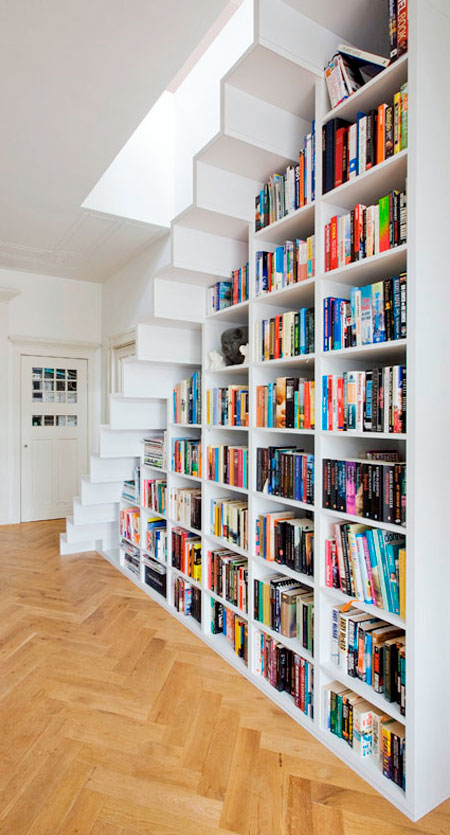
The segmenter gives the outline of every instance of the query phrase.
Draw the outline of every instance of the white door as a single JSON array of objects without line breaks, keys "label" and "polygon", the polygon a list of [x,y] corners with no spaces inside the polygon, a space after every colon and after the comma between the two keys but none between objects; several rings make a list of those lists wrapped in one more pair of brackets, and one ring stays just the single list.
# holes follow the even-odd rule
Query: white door
[{"label": "white door", "polygon": [[73,496],[78,494],[81,476],[88,471],[87,376],[87,360],[59,357],[21,356],[21,521],[29,521],[61,518],[71,514]]}]

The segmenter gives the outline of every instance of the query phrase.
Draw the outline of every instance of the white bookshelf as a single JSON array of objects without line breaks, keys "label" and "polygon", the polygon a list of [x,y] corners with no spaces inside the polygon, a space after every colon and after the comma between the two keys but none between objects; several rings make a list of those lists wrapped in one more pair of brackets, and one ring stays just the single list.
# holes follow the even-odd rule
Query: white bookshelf
[{"label": "white bookshelf", "polygon": [[[202,422],[192,426],[174,424],[170,399],[167,426],[169,453],[173,437],[191,435],[202,439],[203,474],[201,480],[167,471],[167,485],[202,486],[202,624],[174,611],[172,594],[173,578],[181,573],[171,566],[170,542],[173,526],[190,527],[168,517],[167,597],[166,601],[121,566],[121,570],[304,727],[411,819],[417,820],[450,795],[450,725],[448,717],[450,666],[447,639],[450,629],[450,561],[447,556],[449,489],[448,309],[449,303],[448,237],[450,228],[448,140],[450,129],[450,107],[440,91],[439,80],[448,79],[447,54],[450,20],[447,10],[425,0],[409,0],[409,53],[331,112],[321,72],[311,69],[311,45],[301,43],[306,58],[277,56],[277,79],[298,77],[300,110],[295,110],[293,91],[280,96],[296,113],[282,123],[283,140],[277,135],[273,97],[261,105],[258,118],[266,120],[266,133],[258,138],[250,118],[256,95],[264,99],[264,87],[258,74],[267,59],[270,26],[279,27],[268,8],[281,6],[278,2],[261,4],[267,41],[248,54],[248,79],[244,59],[230,76],[237,88],[223,87],[224,130],[197,156],[197,166],[261,181],[290,162],[314,116],[316,123],[316,201],[255,234],[252,222],[248,228],[248,246],[243,231],[248,207],[242,209],[234,243],[223,247],[223,269],[217,263],[212,240],[195,268],[195,252],[208,237],[207,207],[196,213],[195,206],[180,220],[184,231],[175,238],[177,251],[189,252],[177,277],[175,265],[165,278],[182,283],[187,262],[197,284],[210,285],[230,271],[249,260],[250,300],[205,318],[202,323]],[[347,677],[331,660],[331,609],[349,602],[345,594],[325,586],[325,542],[335,522],[348,520],[405,534],[407,542],[406,620],[370,605],[358,603],[358,607],[406,630],[407,652],[406,716],[360,680]],[[321,125],[334,116],[353,119],[358,110],[366,110],[391,97],[408,80],[408,149],[322,196]],[[401,361],[408,367],[407,434],[327,432],[321,429],[321,375]],[[354,458],[377,443],[404,451],[407,464],[407,526],[390,525],[322,508],[322,458]],[[324,296],[349,293],[350,288],[394,276],[408,270],[408,339],[330,352],[322,351],[322,305]],[[335,678],[406,726],[406,792],[387,779],[373,761],[359,759],[347,744],[326,731],[322,688]],[[408,188],[408,244],[330,272],[324,272],[323,227],[333,214],[345,212],[359,202],[369,202],[406,183]],[[313,590],[315,603],[314,654],[253,619],[253,581],[275,570],[298,579]],[[248,624],[248,665],[235,655],[225,637],[210,632],[210,603],[215,599],[237,614],[237,608],[206,588],[206,553],[222,546],[248,558],[248,612],[241,614]],[[255,517],[285,505],[296,511],[313,510],[315,527],[315,576],[307,577],[254,556]],[[284,430],[255,427],[255,386],[282,376],[313,374],[316,382],[315,430]],[[256,447],[288,443],[288,439],[315,455],[314,506],[256,492]],[[263,630],[314,664],[314,719],[304,716],[287,693],[279,693],[255,671],[255,636]],[[315,307],[315,354],[264,363],[255,358],[255,321],[282,311],[310,305]],[[316,236],[316,273],[313,279],[255,298],[255,252],[314,232]],[[206,446],[217,443],[249,444],[249,490],[217,484],[205,478]],[[249,383],[249,427],[206,426],[206,390],[231,383]],[[249,546],[246,551],[212,535],[209,526],[210,499],[228,495],[249,501]],[[223,329],[248,322],[250,338],[249,363],[214,371],[208,368],[208,352],[219,347]],[[212,226],[216,243],[221,232],[216,199]],[[159,515],[141,507],[141,532],[147,515]],[[198,214],[200,234],[188,235]],[[228,218],[221,233],[226,236],[234,226]],[[232,109],[234,123],[225,122]],[[240,84],[250,92],[237,91]]]}]

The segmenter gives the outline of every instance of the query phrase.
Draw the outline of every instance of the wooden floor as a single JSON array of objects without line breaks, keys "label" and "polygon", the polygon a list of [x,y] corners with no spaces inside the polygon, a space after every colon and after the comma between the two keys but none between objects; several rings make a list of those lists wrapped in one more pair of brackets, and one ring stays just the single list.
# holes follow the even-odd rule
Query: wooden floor
[{"label": "wooden floor", "polygon": [[174,619],[95,553],[59,558],[57,536],[63,525],[59,521],[0,527],[0,833],[14,835],[129,835],[141,833],[201,835],[238,833],[254,835],[340,835],[450,833],[450,804],[445,803],[415,826]]}]

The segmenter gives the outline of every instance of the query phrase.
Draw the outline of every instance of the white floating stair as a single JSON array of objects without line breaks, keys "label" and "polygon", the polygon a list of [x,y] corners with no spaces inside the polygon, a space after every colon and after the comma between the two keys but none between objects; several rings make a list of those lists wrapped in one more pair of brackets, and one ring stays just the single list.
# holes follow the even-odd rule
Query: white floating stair
[{"label": "white floating stair", "polygon": [[83,506],[106,504],[113,502],[119,502],[122,492],[123,480],[111,481],[92,481],[91,475],[81,477],[81,492],[80,499]]},{"label": "white floating stair", "polygon": [[197,229],[173,223],[171,230],[170,241],[171,252],[170,265],[165,267],[158,271],[158,276],[181,282],[210,286],[214,281],[228,277],[237,264],[245,263],[248,248],[244,241],[205,232]]},{"label": "white floating stair", "polygon": [[137,460],[134,455],[115,457],[112,455],[109,457],[102,457],[94,454],[90,456],[90,473],[89,478],[91,485],[107,483],[120,483],[120,493],[123,481],[133,478]]},{"label": "white floating stair", "polygon": [[143,429],[123,429],[113,428],[109,425],[104,425],[100,427],[100,444],[99,453],[101,458],[118,458],[122,457],[127,458],[140,456],[142,452],[142,442],[149,430]]},{"label": "white floating stair", "polygon": [[90,540],[71,542],[68,541],[66,533],[61,533],[59,538],[60,546],[60,555],[68,555],[98,550],[97,547],[97,542],[94,540]]},{"label": "white floating stair", "polygon": [[[140,395],[143,391],[150,391],[153,398],[166,398],[171,397],[174,386],[179,380],[189,377],[192,372],[192,365],[178,366],[158,365],[154,362],[140,360],[131,357],[122,361],[123,394],[127,398]],[[159,281],[161,288],[161,294],[155,289],[155,302],[158,296],[158,303],[161,308],[165,305],[169,306],[169,296],[173,301],[175,289],[179,299],[179,290],[186,287],[180,284],[174,286],[171,282]],[[202,301],[204,307],[205,301],[204,296],[205,292],[204,288],[194,288],[202,291]],[[173,333],[172,338],[177,340],[177,334]],[[186,290],[192,290],[188,286]]]},{"label": "white floating stair", "polygon": [[74,525],[76,526],[100,522],[117,522],[119,518],[119,502],[105,502],[94,504],[83,504],[79,496],[73,499],[73,515]]},{"label": "white floating stair", "polygon": [[162,398],[139,396],[130,396],[123,394],[112,394],[110,397],[110,429],[149,429],[158,428],[165,425],[166,419],[166,400]]},{"label": "white floating stair", "polygon": [[66,521],[66,531],[67,541],[69,544],[76,543],[80,544],[88,542],[93,542],[102,541],[105,548],[117,538],[118,532],[118,521],[100,522],[92,522],[84,524],[75,524],[73,517],[68,517]]},{"label": "white floating stair", "polygon": [[136,329],[136,357],[140,360],[150,361],[158,364],[186,366],[201,366],[201,334],[198,329],[177,327],[176,332],[173,327],[163,326],[156,326],[152,324],[140,323]]}]

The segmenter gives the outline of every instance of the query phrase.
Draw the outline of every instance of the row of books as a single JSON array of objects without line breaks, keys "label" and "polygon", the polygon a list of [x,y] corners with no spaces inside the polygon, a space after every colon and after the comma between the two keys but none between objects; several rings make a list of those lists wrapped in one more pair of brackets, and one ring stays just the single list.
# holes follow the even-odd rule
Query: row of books
[{"label": "row of books", "polygon": [[248,626],[247,621],[240,617],[217,601],[211,598],[211,630],[212,634],[217,634],[222,633],[230,643],[236,655],[243,659],[246,665],[248,662]]},{"label": "row of books", "polygon": [[407,130],[408,96],[407,83],[394,95],[392,104],[381,103],[377,109],[371,109],[367,114],[361,111],[357,113],[356,122],[350,123],[340,118],[331,119],[322,127],[323,192],[326,193],[361,174],[407,147]]},{"label": "row of books", "polygon": [[249,392],[247,386],[237,384],[207,390],[206,399],[206,419],[208,425],[233,426],[239,426],[248,427]]},{"label": "row of books", "polygon": [[312,131],[304,137],[304,146],[299,153],[299,161],[297,165],[289,165],[283,174],[273,174],[255,198],[255,232],[281,219],[292,212],[315,200],[315,145],[315,121],[312,121]]},{"label": "row of books", "polygon": [[278,246],[274,252],[256,251],[255,284],[256,297],[273,291],[282,289],[312,277],[315,275],[315,237],[313,233],[306,240],[298,239],[294,241],[286,241],[284,245]]},{"label": "row of books", "polygon": [[231,306],[248,300],[249,296],[249,262],[232,272],[231,277],[231,281],[220,281],[208,288],[207,299],[207,313],[210,315]]},{"label": "row of books", "polygon": [[325,297],[323,301],[324,326],[323,331],[323,350],[328,351],[407,338],[407,285],[406,272],[396,276],[362,287],[353,287],[350,292],[350,298]]},{"label": "row of books", "polygon": [[363,524],[351,523],[335,523],[334,528],[334,535],[327,538],[325,545],[325,582],[327,587],[339,589],[345,594],[361,602],[369,603],[405,618],[406,582],[406,548],[404,536],[388,531],[368,527]]},{"label": "row of books", "polygon": [[172,538],[171,542],[172,548],[171,552],[172,566],[176,568],[194,580],[200,583],[202,574],[201,541],[200,537],[182,528],[174,528],[172,531]]},{"label": "row of books", "polygon": [[190,378],[183,380],[176,384],[173,393],[173,405],[174,423],[181,424],[196,424],[201,423],[201,371],[195,371]]},{"label": "row of books", "polygon": [[201,590],[187,581],[180,577],[175,577],[173,583],[173,604],[176,610],[186,616],[191,616],[199,623],[201,623]]},{"label": "row of books", "polygon": [[390,55],[391,63],[408,51],[408,0],[389,0],[389,25]]},{"label": "row of books", "polygon": [[288,358],[308,354],[314,352],[314,308],[303,308],[298,311],[288,311],[266,320],[258,320],[255,325],[255,359],[262,362],[277,359]]},{"label": "row of books", "polygon": [[330,100],[331,108],[335,107],[355,92],[389,65],[389,59],[341,43],[325,68],[324,74]]},{"label": "row of books", "polygon": [[210,506],[210,530],[212,535],[225,540],[231,545],[237,546],[245,550],[248,549],[248,507],[247,503],[226,497],[226,498],[211,499]]},{"label": "row of books", "polygon": [[314,381],[296,377],[278,377],[275,382],[256,386],[256,423],[258,427],[304,429],[313,429],[315,425],[315,386]]},{"label": "row of books", "polygon": [[402,715],[406,714],[406,660],[405,631],[354,607],[344,612],[338,607],[333,607],[332,612],[332,635],[331,654],[332,660],[345,674],[362,680],[377,693],[382,694],[388,702],[398,704]]},{"label": "row of books", "polygon": [[248,560],[227,549],[208,551],[206,569],[207,588],[244,612],[247,612],[248,602]]},{"label": "row of books", "polygon": [[[338,460],[324,458],[323,463],[323,508],[384,522],[399,525],[406,524],[406,465],[402,463],[394,463],[390,460],[376,460],[369,463],[363,460]],[[398,459],[398,454],[394,456]]]},{"label": "row of books", "polygon": [[167,526],[166,521],[159,518],[153,518],[149,517],[146,522],[145,540],[144,538],[147,555],[160,562],[167,562]]},{"label": "row of books", "polygon": [[230,446],[221,444],[207,447],[207,478],[213,481],[225,484],[246,489],[248,488],[248,447],[244,446]]},{"label": "row of books", "polygon": [[167,596],[167,572],[166,567],[153,560],[148,558],[144,555],[143,559],[144,575],[144,583],[166,599]]},{"label": "row of books", "polygon": [[121,540],[121,549],[123,557],[124,565],[134,576],[140,577],[140,550],[125,540]]},{"label": "row of books", "polygon": [[346,687],[338,682],[333,682],[324,687],[324,717],[329,731],[347,743],[360,758],[365,759],[369,757],[382,770],[382,774],[404,790],[406,785],[405,772],[406,759],[405,728],[401,723],[383,715],[381,711]]},{"label": "row of books", "polygon": [[314,595],[312,590],[293,579],[276,573],[254,581],[254,616],[255,620],[269,627],[273,630],[288,638],[297,639],[304,649],[313,653],[314,614]]},{"label": "row of books", "polygon": [[406,384],[406,366],[398,365],[378,368],[365,371],[347,371],[340,375],[327,375],[322,377],[322,430],[353,432],[381,432],[395,434],[406,432],[406,411],[407,407]]},{"label": "row of books", "polygon": [[144,452],[143,460],[145,465],[158,469],[165,469],[166,465],[166,432],[163,435],[159,436],[143,438]]},{"label": "row of books", "polygon": [[186,475],[194,476],[200,478],[202,474],[201,449],[201,440],[193,438],[176,438],[172,440],[172,462],[171,467],[173,472]]},{"label": "row of books", "polygon": [[166,514],[167,492],[167,483],[165,479],[143,479],[143,502],[145,507],[162,514]]},{"label": "row of books", "polygon": [[140,466],[136,466],[134,476],[134,478],[123,482],[122,493],[122,500],[131,503],[140,504]]},{"label": "row of books", "polygon": [[120,535],[131,543],[139,546],[140,542],[140,510],[134,506],[121,509],[120,514]]},{"label": "row of books", "polygon": [[202,502],[201,491],[198,487],[192,488],[186,488],[174,487],[169,490],[168,502],[169,514],[169,518],[201,531],[201,508]]},{"label": "row of books", "polygon": [[406,243],[407,237],[407,193],[394,190],[379,199],[378,203],[367,207],[359,203],[348,213],[333,216],[324,227],[325,272],[340,268],[350,263],[370,257]]},{"label": "row of books", "polygon": [[256,530],[255,555],[263,559],[280,564],[300,573],[310,576],[314,575],[314,520],[306,517],[296,518],[294,511],[285,511],[262,514],[257,517],[255,526]]},{"label": "row of books", "polygon": [[255,656],[256,672],[264,677],[270,685],[280,692],[285,691],[293,698],[295,706],[303,713],[312,719],[314,715],[313,695],[314,689],[314,666],[285,646],[265,633],[261,632],[257,635]]},{"label": "row of books", "polygon": [[256,452],[257,474],[257,491],[294,500],[314,504],[314,455],[305,453],[301,450],[291,447],[284,447],[280,448],[271,446],[267,448],[257,448]]}]

